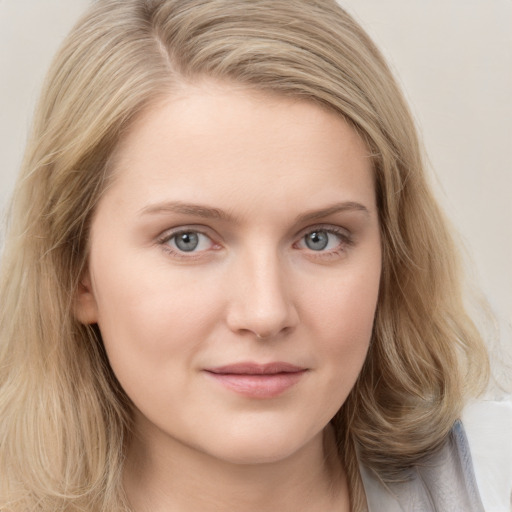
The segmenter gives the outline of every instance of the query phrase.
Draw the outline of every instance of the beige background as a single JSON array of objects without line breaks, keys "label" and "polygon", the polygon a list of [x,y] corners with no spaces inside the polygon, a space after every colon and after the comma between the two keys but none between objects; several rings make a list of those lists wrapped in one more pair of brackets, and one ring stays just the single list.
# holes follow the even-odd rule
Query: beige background
[{"label": "beige background", "polygon": [[[424,138],[440,199],[459,232],[473,262],[469,272],[492,306],[499,324],[501,345],[512,346],[512,162],[512,0],[340,0],[342,4],[361,22],[387,56],[405,91]],[[87,4],[89,0],[0,0],[0,155],[0,210],[5,208],[20,160],[32,111],[44,73],[57,46]],[[476,406],[467,412],[467,426],[475,456],[477,475],[482,486],[487,510],[500,512],[508,509],[506,494],[512,485],[512,446],[493,443],[493,438],[499,439],[480,420],[484,416],[507,432],[512,431],[510,408],[502,403],[495,409]],[[491,463],[484,459],[492,452],[501,464],[498,470],[486,467]]]}]

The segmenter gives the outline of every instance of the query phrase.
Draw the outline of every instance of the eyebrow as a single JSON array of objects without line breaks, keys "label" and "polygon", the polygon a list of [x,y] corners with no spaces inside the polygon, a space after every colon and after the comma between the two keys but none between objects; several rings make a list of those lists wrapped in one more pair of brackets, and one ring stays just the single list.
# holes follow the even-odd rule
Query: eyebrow
[{"label": "eyebrow", "polygon": [[153,204],[145,207],[140,210],[140,215],[171,213],[189,215],[210,219],[217,219],[230,221],[234,219],[232,215],[220,209],[198,204],[186,203],[176,201]]},{"label": "eyebrow", "polygon": [[[172,201],[148,205],[140,210],[141,215],[161,214],[170,213],[188,215],[208,219],[213,219],[227,221],[236,221],[236,217],[223,210],[209,206],[191,203],[185,203],[178,201]],[[360,203],[352,201],[346,201],[344,202],[336,203],[325,208],[312,210],[299,215],[296,219],[296,223],[302,223],[315,220],[339,213],[349,211],[361,212],[368,216],[370,213],[367,207]]]},{"label": "eyebrow", "polygon": [[334,214],[342,212],[351,211],[361,212],[365,214],[365,215],[369,215],[370,213],[367,207],[360,203],[351,201],[347,201],[345,202],[337,203],[323,209],[317,210],[313,210],[300,215],[297,218],[297,223],[302,223],[318,219],[327,217]]}]

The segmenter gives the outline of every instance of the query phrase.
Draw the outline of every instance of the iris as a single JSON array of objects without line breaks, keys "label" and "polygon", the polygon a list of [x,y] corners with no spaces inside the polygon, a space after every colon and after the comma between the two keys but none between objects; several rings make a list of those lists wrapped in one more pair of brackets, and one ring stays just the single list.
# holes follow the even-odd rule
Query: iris
[{"label": "iris", "polygon": [[306,246],[310,249],[315,251],[319,251],[324,250],[327,246],[329,242],[329,234],[325,231],[315,231],[305,236],[305,240]]}]

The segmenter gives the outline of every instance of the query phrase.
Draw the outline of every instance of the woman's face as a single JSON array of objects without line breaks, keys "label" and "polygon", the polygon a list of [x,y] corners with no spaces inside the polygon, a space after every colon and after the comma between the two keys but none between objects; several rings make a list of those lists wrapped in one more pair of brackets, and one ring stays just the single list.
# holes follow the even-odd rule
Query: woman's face
[{"label": "woman's face", "polygon": [[157,446],[179,446],[227,461],[248,463],[279,460],[299,452],[321,437],[323,429],[344,402],[361,369],[369,345],[377,299],[381,267],[381,250],[371,160],[360,136],[339,117],[309,102],[271,96],[211,83],[183,90],[145,112],[125,137],[115,160],[113,182],[101,199],[92,222],[89,265],[79,297],[77,315],[84,323],[98,323],[112,368],[134,406],[135,428],[139,436]]}]

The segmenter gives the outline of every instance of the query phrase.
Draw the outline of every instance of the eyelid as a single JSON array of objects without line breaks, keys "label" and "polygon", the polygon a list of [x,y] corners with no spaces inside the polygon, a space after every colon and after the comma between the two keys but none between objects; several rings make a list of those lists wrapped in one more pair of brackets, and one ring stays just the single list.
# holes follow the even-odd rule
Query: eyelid
[{"label": "eyelid", "polygon": [[[221,248],[221,244],[216,241],[222,237],[213,235],[211,229],[202,225],[181,225],[174,228],[167,229],[156,238],[156,243],[166,252],[179,259],[188,260],[188,261],[202,257],[212,250],[217,250]],[[315,224],[307,227],[301,230],[295,238],[296,240],[293,244],[294,248],[308,252],[312,257],[323,258],[330,256],[335,256],[347,250],[350,246],[354,245],[354,241],[352,233],[346,228],[340,226],[329,224]],[[205,250],[187,252],[174,249],[167,243],[178,234],[192,232],[208,237],[212,246]],[[304,237],[315,231],[323,231],[335,235],[340,238],[340,243],[336,248],[323,251],[315,251],[305,247],[297,247]]]},{"label": "eyelid", "polygon": [[[216,241],[210,232],[211,230],[207,229],[203,226],[193,225],[180,225],[179,227],[167,229],[156,238],[156,243],[166,252],[177,258],[182,259],[190,260],[198,258],[202,256],[210,250],[220,248],[220,244]],[[172,239],[178,235],[183,233],[196,233],[209,239],[211,243],[211,247],[205,250],[188,252],[175,249],[167,243]]]},{"label": "eyelid", "polygon": [[333,249],[325,251],[314,251],[306,247],[304,250],[313,253],[317,252],[315,256],[321,257],[322,255],[333,254],[344,250],[344,248],[354,245],[354,241],[352,233],[347,229],[339,226],[328,224],[317,224],[303,229],[297,236],[297,241],[293,244],[296,245],[303,240],[305,236],[316,231],[323,231],[338,236],[340,239],[340,244],[341,248]]}]

